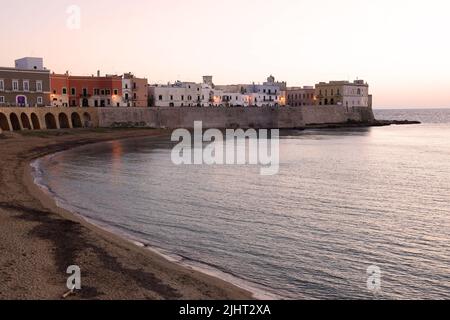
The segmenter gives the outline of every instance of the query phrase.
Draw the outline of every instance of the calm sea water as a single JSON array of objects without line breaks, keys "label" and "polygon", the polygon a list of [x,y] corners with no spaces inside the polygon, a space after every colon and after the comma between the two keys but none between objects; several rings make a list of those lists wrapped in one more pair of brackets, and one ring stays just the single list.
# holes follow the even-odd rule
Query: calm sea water
[{"label": "calm sea water", "polygon": [[280,173],[275,176],[260,176],[258,166],[174,166],[169,158],[172,144],[164,140],[140,139],[86,146],[39,160],[36,164],[38,182],[46,186],[63,206],[104,227],[157,249],[185,264],[214,272],[227,279],[279,297],[291,299],[367,299],[375,296],[367,288],[367,268],[376,264],[382,271],[381,292],[374,297],[386,299],[415,299],[450,298],[450,110],[394,110],[377,111],[377,118],[422,120],[422,125],[359,129],[287,132],[282,136]]}]

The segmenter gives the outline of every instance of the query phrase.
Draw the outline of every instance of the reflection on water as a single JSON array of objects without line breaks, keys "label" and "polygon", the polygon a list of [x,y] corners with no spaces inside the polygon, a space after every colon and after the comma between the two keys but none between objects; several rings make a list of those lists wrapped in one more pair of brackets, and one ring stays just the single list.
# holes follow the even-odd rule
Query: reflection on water
[{"label": "reflection on water", "polygon": [[250,282],[255,286],[287,298],[370,298],[374,296],[367,290],[367,267],[375,265],[382,269],[382,291],[379,298],[450,298],[450,124],[440,124],[351,130],[299,131],[284,133],[280,147],[281,157],[280,173],[275,176],[263,177],[256,166],[173,166],[170,159],[172,143],[147,139],[108,143],[84,147],[57,155],[50,160],[39,161],[44,173],[42,180],[59,198],[61,203],[104,226],[185,259],[186,263],[207,265]]},{"label": "reflection on water", "polygon": [[122,167],[123,146],[121,142],[117,141],[114,141],[110,143],[111,147],[112,167],[112,175],[116,177],[117,177]]}]

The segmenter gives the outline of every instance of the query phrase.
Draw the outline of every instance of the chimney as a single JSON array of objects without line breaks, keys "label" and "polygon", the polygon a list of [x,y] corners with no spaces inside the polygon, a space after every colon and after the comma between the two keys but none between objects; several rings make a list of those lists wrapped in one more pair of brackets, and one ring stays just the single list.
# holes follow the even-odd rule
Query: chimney
[{"label": "chimney", "polygon": [[100,77],[100,70],[98,70],[97,73],[97,77]]}]

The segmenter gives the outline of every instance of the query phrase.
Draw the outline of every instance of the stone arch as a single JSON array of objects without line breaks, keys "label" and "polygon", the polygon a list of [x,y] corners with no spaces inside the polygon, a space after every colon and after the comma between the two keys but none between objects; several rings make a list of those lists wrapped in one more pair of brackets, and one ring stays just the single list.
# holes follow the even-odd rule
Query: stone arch
[{"label": "stone arch", "polygon": [[74,112],[71,116],[72,126],[74,128],[81,128],[83,127],[80,116],[78,113]]},{"label": "stone arch", "polygon": [[31,116],[31,121],[34,129],[36,130],[40,130],[41,128],[39,120],[36,114],[34,113],[32,113]]},{"label": "stone arch", "polygon": [[19,119],[15,113],[11,113],[10,116],[11,125],[14,132],[15,131],[20,131],[21,129],[21,127]]},{"label": "stone arch", "polygon": [[45,120],[46,128],[49,129],[57,129],[57,125],[56,120],[54,115],[50,113],[47,113],[45,116]]},{"label": "stone arch", "polygon": [[64,113],[60,113],[58,117],[59,122],[61,130],[62,129],[66,129],[70,128],[70,126],[68,118],[66,114]]},{"label": "stone arch", "polygon": [[10,126],[8,120],[8,119],[5,114],[1,113],[0,114],[0,129],[3,131],[10,131]]},{"label": "stone arch", "polygon": [[29,119],[26,113],[22,113],[21,116],[21,121],[23,130],[24,129],[32,130],[32,127]]}]

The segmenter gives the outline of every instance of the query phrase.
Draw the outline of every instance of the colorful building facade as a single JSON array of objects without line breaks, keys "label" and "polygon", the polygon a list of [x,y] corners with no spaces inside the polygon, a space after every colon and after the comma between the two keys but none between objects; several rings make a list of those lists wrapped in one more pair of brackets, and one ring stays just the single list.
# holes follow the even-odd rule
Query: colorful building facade
[{"label": "colorful building facade", "polygon": [[316,84],[315,91],[318,105],[340,105],[347,108],[358,107],[371,107],[371,97],[369,94],[369,85],[362,80],[356,80],[352,82],[346,81],[332,81],[327,83],[323,82]]},{"label": "colorful building facade", "polygon": [[50,71],[43,69],[39,70],[35,69],[6,68],[0,67],[0,107],[39,107],[49,105],[50,87]]},{"label": "colorful building facade", "polygon": [[59,107],[118,107],[122,106],[122,77],[113,75],[101,77],[102,76],[71,76],[67,74],[53,74],[50,76],[51,88],[51,100],[52,106]]},{"label": "colorful building facade", "polygon": [[149,107],[149,99],[148,80],[144,78],[139,78],[135,77],[132,73],[127,73],[123,75],[122,86],[122,90],[123,94],[122,98],[123,102],[122,106],[129,107]]}]

